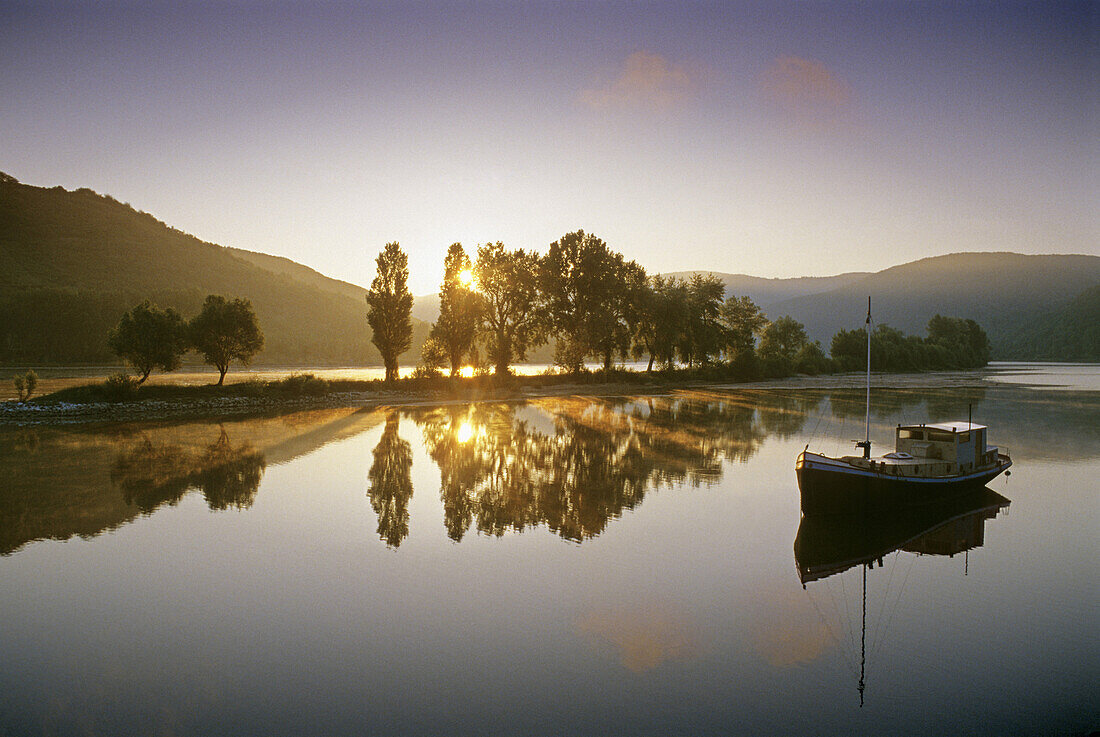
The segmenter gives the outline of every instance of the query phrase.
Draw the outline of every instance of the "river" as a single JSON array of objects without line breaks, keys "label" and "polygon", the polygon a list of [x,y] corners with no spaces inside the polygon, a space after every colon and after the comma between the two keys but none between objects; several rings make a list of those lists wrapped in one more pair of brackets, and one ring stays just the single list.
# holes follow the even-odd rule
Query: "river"
[{"label": "river", "polygon": [[[872,531],[844,520],[803,528],[793,461],[804,446],[835,454],[863,435],[863,393],[857,388],[744,387],[633,397],[555,397],[515,402],[304,411],[214,422],[97,424],[0,428],[0,734],[936,734],[1085,733],[1100,726],[1099,574],[1100,368],[1084,366],[1069,372],[1034,365],[972,375],[970,385],[941,385],[933,374],[874,391],[871,435],[878,451],[890,444],[896,423],[974,418],[1013,459],[1012,476],[996,478],[980,503],[881,520]],[[827,569],[823,576],[799,575],[811,559]]]}]

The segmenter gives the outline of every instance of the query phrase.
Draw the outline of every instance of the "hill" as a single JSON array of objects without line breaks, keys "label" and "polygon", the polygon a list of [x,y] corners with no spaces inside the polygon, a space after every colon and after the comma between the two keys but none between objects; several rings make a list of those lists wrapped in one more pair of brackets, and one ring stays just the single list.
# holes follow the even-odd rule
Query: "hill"
[{"label": "hill", "polygon": [[1100,362],[1100,283],[1081,293],[1063,308],[1040,315],[1025,323],[1002,340],[1005,354],[1020,360],[1050,360]]},{"label": "hill", "polygon": [[[682,271],[666,273],[661,275],[688,280],[696,273],[716,276],[722,280],[726,295],[748,296],[766,311],[769,305],[796,296],[803,296],[827,291],[850,283],[866,276],[867,272],[855,272],[826,277],[765,278],[746,275],[707,271]],[[415,297],[412,313],[414,317],[430,323],[435,321],[439,314],[439,294],[429,294]]]},{"label": "hill", "polygon": [[923,335],[929,319],[936,314],[973,319],[983,327],[990,338],[994,358],[1023,358],[1012,336],[1038,317],[1064,309],[1076,296],[1100,283],[1100,257],[1084,255],[1025,255],[1009,253],[960,253],[928,258],[884,270],[823,293],[792,298],[770,305],[767,311],[771,319],[787,314],[804,323],[811,338],[821,341],[826,350],[834,333],[861,325],[868,295],[872,297],[874,318],[878,324],[886,324],[910,334]]},{"label": "hill", "polygon": [[[88,189],[35,188],[0,176],[0,364],[110,363],[116,360],[106,346],[106,333],[126,310],[146,297],[163,307],[172,306],[188,317],[196,313],[206,293],[251,299],[266,337],[266,348],[255,360],[261,364],[377,365],[381,362],[365,319],[364,289],[326,277],[288,259],[227,248],[200,240],[160,222],[151,215]],[[418,321],[414,325],[414,346],[422,340],[428,327]]]},{"label": "hill", "polygon": [[662,274],[667,277],[677,277],[688,281],[695,273],[717,276],[724,284],[727,297],[732,295],[749,297],[766,311],[770,305],[796,297],[802,297],[825,292],[844,287],[869,275],[868,272],[851,272],[825,277],[767,278],[746,275],[707,271],[682,271]]}]

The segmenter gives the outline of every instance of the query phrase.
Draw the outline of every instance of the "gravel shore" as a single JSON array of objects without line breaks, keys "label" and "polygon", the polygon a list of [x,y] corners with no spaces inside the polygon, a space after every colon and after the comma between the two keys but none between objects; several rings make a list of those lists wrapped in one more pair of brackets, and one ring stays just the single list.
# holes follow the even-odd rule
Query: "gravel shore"
[{"label": "gravel shore", "polygon": [[[759,382],[731,383],[698,381],[678,382],[583,384],[566,383],[540,386],[517,386],[489,391],[480,390],[457,396],[452,392],[409,392],[404,390],[331,393],[315,397],[308,396],[289,398],[231,396],[107,403],[77,403],[21,404],[15,401],[0,401],[0,426],[196,419],[254,415],[319,408],[436,405],[477,401],[505,401],[548,396],[600,396],[655,395],[697,391],[733,392],[759,390],[783,390],[787,391],[855,389],[864,387],[864,375],[859,372],[820,376],[801,376]],[[872,374],[872,387],[896,389],[991,387],[985,371],[902,374]]]}]

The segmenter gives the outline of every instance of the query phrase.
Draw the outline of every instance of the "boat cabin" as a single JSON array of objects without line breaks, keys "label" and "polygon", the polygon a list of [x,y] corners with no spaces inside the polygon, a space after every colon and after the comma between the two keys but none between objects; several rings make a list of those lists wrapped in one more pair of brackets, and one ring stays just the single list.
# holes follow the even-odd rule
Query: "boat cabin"
[{"label": "boat cabin", "polygon": [[956,464],[952,471],[956,473],[965,473],[997,461],[997,448],[986,446],[986,426],[959,421],[953,422],[913,425],[898,425],[896,432],[896,454],[904,453],[916,459],[938,460]]}]

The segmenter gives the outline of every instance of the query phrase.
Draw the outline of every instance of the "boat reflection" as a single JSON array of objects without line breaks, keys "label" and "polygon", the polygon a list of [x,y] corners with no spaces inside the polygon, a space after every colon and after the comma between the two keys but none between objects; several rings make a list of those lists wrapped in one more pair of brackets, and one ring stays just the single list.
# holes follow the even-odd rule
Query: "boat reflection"
[{"label": "boat reflection", "polygon": [[984,522],[994,518],[1011,503],[1008,499],[986,487],[937,503],[907,507],[892,511],[877,511],[873,514],[860,514],[805,516],[800,523],[794,545],[795,558],[799,576],[803,585],[847,570],[861,564],[871,567],[889,554],[897,550],[919,554],[950,556],[983,546],[984,540]]},{"label": "boat reflection", "polygon": [[[993,519],[1011,503],[1008,499],[987,487],[925,505],[900,507],[891,512],[876,508],[874,512],[839,515],[803,516],[794,543],[795,564],[804,590],[810,583],[819,582],[859,566],[862,574],[862,605],[861,612],[858,693],[862,708],[866,689],[867,633],[867,572],[877,566],[882,569],[887,554],[905,552],[917,555],[952,556],[965,553],[964,574],[968,565],[969,551],[983,546],[985,522]],[[834,629],[854,629],[849,621]],[[814,606],[823,621],[822,609],[815,601]],[[844,611],[850,611],[845,590]],[[834,612],[842,608],[833,600]]]}]

